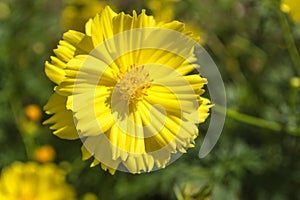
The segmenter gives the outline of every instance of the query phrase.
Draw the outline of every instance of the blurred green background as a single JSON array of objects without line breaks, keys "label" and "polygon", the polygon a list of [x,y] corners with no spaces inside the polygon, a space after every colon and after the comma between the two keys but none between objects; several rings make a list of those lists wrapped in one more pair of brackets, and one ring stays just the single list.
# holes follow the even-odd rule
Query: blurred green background
[{"label": "blurred green background", "polygon": [[[75,189],[77,198],[86,200],[103,199],[173,199],[198,200],[241,199],[250,200],[257,199],[292,200],[300,198],[300,62],[298,50],[300,49],[300,23],[293,18],[293,7],[289,13],[282,12],[280,0],[147,0],[115,0],[109,1],[85,0],[0,0],[0,169],[6,167],[15,161],[53,162],[66,171],[68,183]],[[41,123],[49,117],[41,111],[53,91],[53,85],[44,75],[44,62],[49,59],[65,31],[69,29],[83,30],[85,21],[103,8],[104,5],[110,5],[116,12],[132,13],[133,8],[139,12],[143,8],[147,9],[147,14],[152,14],[159,20],[169,21],[175,19],[186,23],[188,28],[201,35],[201,43],[215,61],[222,75],[226,87],[228,111],[225,126],[219,141],[211,153],[203,159],[197,157],[209,120],[200,127],[201,135],[197,141],[197,146],[165,169],[148,174],[134,175],[118,172],[113,176],[97,167],[89,168],[90,161],[81,161],[80,141],[68,141],[57,138]]]}]

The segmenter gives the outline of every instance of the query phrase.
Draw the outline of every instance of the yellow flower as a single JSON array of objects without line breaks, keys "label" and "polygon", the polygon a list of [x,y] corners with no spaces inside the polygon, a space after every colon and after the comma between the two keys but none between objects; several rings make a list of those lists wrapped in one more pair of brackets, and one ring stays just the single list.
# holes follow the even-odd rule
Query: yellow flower
[{"label": "yellow flower", "polygon": [[98,200],[97,196],[95,194],[91,193],[87,193],[83,196],[83,200]]},{"label": "yellow flower", "polygon": [[133,16],[126,14],[113,12],[109,7],[105,7],[96,17],[87,23],[85,33],[70,31],[66,32],[54,52],[56,56],[51,57],[51,63],[46,61],[45,70],[48,77],[56,84],[55,92],[45,106],[46,113],[53,115],[43,124],[54,124],[49,128],[54,130],[54,134],[64,139],[81,139],[83,143],[82,149],[83,159],[88,159],[93,156],[94,160],[91,167],[101,163],[101,167],[113,174],[116,169],[133,173],[149,172],[153,170],[163,168],[181,154],[186,152],[186,149],[193,146],[198,133],[197,123],[202,123],[207,117],[210,106],[210,101],[200,96],[204,92],[203,87],[208,81],[197,74],[190,74],[197,67],[193,49],[197,43],[191,38],[191,34],[185,30],[184,24],[177,21],[166,23],[157,23],[152,16],[146,16],[144,9],[139,16],[133,10]]},{"label": "yellow flower", "polygon": [[300,5],[298,0],[282,0],[281,5],[281,9],[282,11],[287,13],[290,14],[291,17],[294,22],[299,22],[300,20]]},{"label": "yellow flower", "polygon": [[300,78],[298,77],[292,77],[290,80],[290,86],[295,89],[296,89],[300,88]]},{"label": "yellow flower", "polygon": [[65,199],[71,200],[75,199],[75,196],[73,190],[65,181],[65,173],[60,169],[53,164],[48,164],[40,165],[36,163],[32,162],[24,163],[19,162],[15,162],[10,166],[2,170],[2,173],[0,179],[0,199],[5,200],[67,200]]},{"label": "yellow flower", "polygon": [[177,198],[177,200],[210,200],[211,198],[211,190],[212,188],[208,185],[206,185],[198,181],[187,181],[189,182],[185,182],[180,185],[175,185],[174,187],[174,191]]},{"label": "yellow flower", "polygon": [[9,4],[5,3],[7,2],[2,2],[1,0],[0,5],[0,21],[4,21],[4,20],[8,19],[11,14],[11,10],[10,9]]},{"label": "yellow flower", "polygon": [[176,1],[174,0],[148,0],[147,3],[148,6],[153,13],[156,19],[156,20],[169,22],[170,21],[174,20],[175,16],[174,10]]},{"label": "yellow flower", "polygon": [[69,30],[70,29],[80,31],[84,31],[85,24],[88,19],[96,15],[105,5],[104,3],[97,0],[67,0],[66,2],[66,6],[63,11],[62,16],[62,24],[65,30]]},{"label": "yellow flower", "polygon": [[[176,0],[147,0],[147,5],[152,12],[156,20],[162,21],[169,22],[175,19],[176,13],[176,9],[177,3],[180,1]],[[193,34],[198,37],[196,37],[197,41],[202,44],[204,43],[205,35],[199,26],[199,24],[195,24],[194,22],[190,21],[186,23],[186,30],[189,31],[193,32]]]}]

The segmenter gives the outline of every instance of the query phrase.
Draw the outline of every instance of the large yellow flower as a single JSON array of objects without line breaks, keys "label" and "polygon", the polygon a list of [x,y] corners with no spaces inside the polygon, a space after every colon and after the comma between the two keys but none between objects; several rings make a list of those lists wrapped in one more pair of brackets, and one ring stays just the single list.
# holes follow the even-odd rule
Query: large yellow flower
[{"label": "large yellow flower", "polygon": [[27,163],[15,162],[10,166],[2,170],[0,181],[0,199],[5,200],[66,200],[71,200],[75,199],[75,194],[73,190],[65,181],[65,173],[60,169],[53,164],[46,164],[40,165],[36,163],[32,162]]},{"label": "large yellow flower", "polygon": [[134,11],[132,16],[123,13],[117,14],[107,7],[94,18],[87,23],[85,33],[70,31],[65,33],[57,48],[54,52],[56,56],[51,57],[51,62],[46,62],[45,70],[48,77],[56,84],[55,91],[44,108],[47,114],[52,115],[44,124],[53,124],[50,128],[54,130],[54,134],[64,139],[81,139],[84,144],[82,148],[83,159],[87,159],[93,156],[94,160],[91,167],[101,163],[102,168],[114,173],[116,169],[133,173],[149,172],[153,170],[163,168],[193,145],[198,133],[197,123],[203,122],[207,117],[210,106],[210,101],[200,96],[204,92],[203,87],[208,81],[197,74],[191,74],[197,65],[195,64],[194,47],[196,43],[191,37],[191,33],[186,32],[184,24],[177,21],[166,23],[157,23],[152,16],[146,16],[144,9],[139,16]]}]

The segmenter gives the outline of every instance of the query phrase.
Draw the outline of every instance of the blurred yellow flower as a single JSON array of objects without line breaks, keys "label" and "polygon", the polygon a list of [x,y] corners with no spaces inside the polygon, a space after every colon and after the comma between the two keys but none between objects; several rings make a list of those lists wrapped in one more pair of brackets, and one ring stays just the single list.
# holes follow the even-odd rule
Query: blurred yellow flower
[{"label": "blurred yellow flower", "polygon": [[299,22],[300,20],[300,2],[297,0],[282,0],[281,5],[281,10],[284,12],[289,14],[294,22]]},{"label": "blurred yellow flower", "polygon": [[52,146],[48,145],[44,145],[39,147],[35,150],[34,155],[34,157],[36,161],[38,161],[42,163],[51,162],[55,159],[55,153],[56,155],[54,148]]},{"label": "blurred yellow flower", "polygon": [[38,105],[34,104],[30,104],[26,106],[25,109],[25,114],[29,120],[34,121],[40,121],[42,114],[41,108]]},{"label": "blurred yellow flower", "polygon": [[[152,12],[156,20],[160,21],[169,22],[175,19],[176,15],[176,4],[180,1],[178,0],[147,0],[147,5]],[[193,32],[194,36],[196,36],[197,41],[202,44],[204,43],[205,35],[199,26],[195,23],[191,21],[187,21],[189,22],[186,22],[186,30],[189,31]]]},{"label": "blurred yellow flower", "polygon": [[196,68],[194,52],[195,41],[190,38],[190,33],[186,32],[184,24],[177,21],[166,23],[157,23],[152,16],[147,16],[144,9],[139,16],[133,10],[133,16],[122,13],[117,14],[108,6],[86,24],[86,34],[70,30],[65,34],[54,52],[56,56],[51,58],[51,62],[46,62],[45,71],[50,80],[57,84],[55,91],[44,108],[47,114],[52,115],[44,124],[54,124],[49,128],[54,130],[54,134],[62,138],[69,139],[81,138],[83,143],[82,152],[84,160],[93,156],[94,160],[91,167],[101,163],[101,167],[113,174],[117,169],[134,173],[149,172],[155,169],[163,168],[172,161],[171,154],[184,153],[188,147],[192,147],[199,131],[195,124],[203,122],[207,117],[210,106],[210,101],[200,96],[204,92],[203,87],[208,81],[197,74],[189,74]]},{"label": "blurred yellow flower", "polygon": [[300,78],[298,77],[294,77],[290,79],[290,85],[291,87],[296,89],[300,88]]},{"label": "blurred yellow flower", "polygon": [[174,20],[175,16],[174,9],[176,0],[148,0],[147,3],[148,6],[151,11],[152,11],[154,16],[157,21],[163,21],[168,22]]},{"label": "blurred yellow flower", "polygon": [[10,17],[11,13],[11,11],[9,6],[6,2],[2,2],[1,0],[0,5],[0,21],[3,21]]},{"label": "blurred yellow flower", "polygon": [[175,185],[174,188],[174,190],[177,200],[211,200],[211,188],[208,186],[204,185],[200,182],[196,181],[189,181],[191,182],[186,182],[183,184],[179,186],[180,185]]},{"label": "blurred yellow flower", "polygon": [[98,0],[66,0],[66,6],[63,11],[62,16],[62,24],[64,29],[67,30],[71,29],[74,30],[83,32],[85,28],[85,24],[88,20],[89,18],[94,17],[97,13],[101,11],[101,10],[105,5],[105,3]]},{"label": "blurred yellow flower", "polygon": [[83,196],[82,200],[98,200],[97,196],[95,194],[91,193],[87,193]]},{"label": "blurred yellow flower", "polygon": [[3,169],[1,174],[0,181],[0,199],[3,200],[71,200],[75,199],[75,195],[72,188],[65,182],[65,173],[60,169],[53,164],[46,164],[40,165],[36,163],[32,162],[24,163],[19,162],[15,162],[10,166]]}]

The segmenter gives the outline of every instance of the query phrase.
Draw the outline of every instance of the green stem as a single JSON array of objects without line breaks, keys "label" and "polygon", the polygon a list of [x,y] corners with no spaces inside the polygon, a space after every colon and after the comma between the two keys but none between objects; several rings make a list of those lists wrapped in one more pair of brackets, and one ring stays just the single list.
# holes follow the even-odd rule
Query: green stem
[{"label": "green stem", "polygon": [[[285,132],[291,135],[300,136],[300,128],[292,128],[286,127],[283,125],[277,122],[271,121],[256,117],[245,114],[240,113],[237,111],[231,109],[227,109],[226,112],[227,117],[229,117],[237,121],[252,125],[258,127],[271,130],[277,132]],[[221,112],[225,114],[224,111],[225,109],[217,105],[215,105],[215,109],[219,112]]]},{"label": "green stem", "polygon": [[22,121],[25,121],[21,119],[24,117],[20,114],[21,106],[20,102],[15,99],[14,101],[9,101],[11,102],[10,104],[14,119],[17,127],[20,134],[25,148],[27,159],[31,159],[33,154],[34,148],[34,144],[33,137],[24,132],[23,128],[22,127]]},{"label": "green stem", "polygon": [[295,42],[289,23],[286,16],[283,12],[279,11],[280,20],[282,29],[284,36],[285,41],[287,45],[287,48],[291,57],[294,67],[300,77],[300,58]]},{"label": "green stem", "polygon": [[282,130],[282,125],[278,123],[273,121],[269,121],[261,118],[259,118],[252,116],[240,113],[236,111],[232,110],[227,110],[227,116],[232,118],[238,121],[246,123],[252,125],[262,128],[269,129],[278,132]]},{"label": "green stem", "polygon": [[30,136],[25,137],[23,133],[22,135],[23,141],[26,151],[27,157],[28,160],[32,160],[33,159],[34,149],[35,149],[34,146],[35,146],[33,138]]}]

